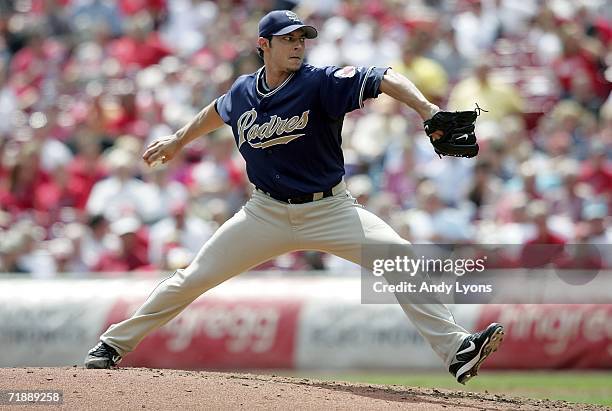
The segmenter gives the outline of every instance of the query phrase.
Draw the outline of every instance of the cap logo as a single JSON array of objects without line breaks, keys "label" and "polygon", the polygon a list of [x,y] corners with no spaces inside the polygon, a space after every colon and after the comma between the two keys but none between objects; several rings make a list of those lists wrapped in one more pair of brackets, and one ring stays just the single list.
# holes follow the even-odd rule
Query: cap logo
[{"label": "cap logo", "polygon": [[300,23],[301,23],[300,19],[299,18],[296,13],[295,13],[291,11],[286,11],[285,14],[287,17],[289,19],[295,22]]}]

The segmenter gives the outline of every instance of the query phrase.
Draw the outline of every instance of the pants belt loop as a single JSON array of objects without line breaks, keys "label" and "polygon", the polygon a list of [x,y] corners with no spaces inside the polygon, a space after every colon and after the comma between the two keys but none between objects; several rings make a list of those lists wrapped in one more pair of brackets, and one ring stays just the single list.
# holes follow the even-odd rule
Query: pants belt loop
[{"label": "pants belt loop", "polygon": [[316,192],[318,193],[313,193],[313,201],[315,201],[319,200],[323,198],[323,194],[325,193],[321,192]]}]

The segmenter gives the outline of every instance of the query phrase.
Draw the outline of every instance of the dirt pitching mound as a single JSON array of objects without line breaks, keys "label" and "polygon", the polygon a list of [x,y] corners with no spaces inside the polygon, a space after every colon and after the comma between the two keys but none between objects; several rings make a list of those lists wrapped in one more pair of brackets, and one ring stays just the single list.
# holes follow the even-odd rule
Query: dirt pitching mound
[{"label": "dirt pitching mound", "polygon": [[[110,370],[89,370],[79,367],[60,368],[24,368],[0,369],[0,390],[63,390],[63,405],[51,408],[87,410],[126,410],[149,409],[159,410],[202,409],[283,409],[327,409],[344,410],[381,409],[439,410],[443,409],[532,410],[540,409],[597,410],[606,408],[597,406],[573,404],[561,401],[550,401],[444,390],[413,388],[395,385],[391,386],[322,381],[308,379],[261,375],[138,368],[122,368]],[[22,406],[18,409],[41,409],[40,405]],[[5,402],[0,409],[7,409]]]}]

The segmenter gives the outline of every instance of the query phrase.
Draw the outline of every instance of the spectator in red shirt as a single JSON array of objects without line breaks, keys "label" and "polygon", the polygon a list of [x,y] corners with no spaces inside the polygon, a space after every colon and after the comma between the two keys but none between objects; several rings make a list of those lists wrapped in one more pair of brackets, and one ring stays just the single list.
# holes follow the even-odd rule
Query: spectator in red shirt
[{"label": "spectator in red shirt", "polygon": [[64,207],[75,207],[76,203],[76,198],[74,188],[69,185],[69,177],[65,166],[61,165],[53,169],[48,180],[40,185],[34,192],[30,194],[34,197],[34,208],[40,212],[47,214],[50,223],[59,220],[60,210]]},{"label": "spectator in red shirt", "polygon": [[84,210],[86,206],[91,191],[96,182],[100,181],[107,175],[107,171],[100,159],[101,145],[94,136],[83,136],[77,140],[77,148],[78,152],[68,167],[69,181],[69,186],[75,201],[74,205],[77,209]]},{"label": "spectator in red shirt", "polygon": [[591,149],[591,153],[588,159],[583,164],[581,172],[580,180],[588,184],[592,187],[596,194],[609,196],[612,192],[612,165],[607,159],[605,146],[599,142],[594,142]]},{"label": "spectator in red shirt", "polygon": [[145,135],[148,130],[148,125],[143,122],[140,118],[140,111],[136,101],[136,95],[132,90],[119,95],[119,101],[120,111],[116,117],[109,119],[109,120],[105,130],[115,137],[124,134],[129,134],[141,137]]},{"label": "spectator in red shirt", "polygon": [[551,231],[549,227],[549,223],[548,219],[550,210],[548,204],[541,200],[531,202],[528,207],[528,213],[535,230],[535,235],[525,243],[528,244],[548,244],[563,245],[566,241],[560,236]]},{"label": "spectator in red shirt", "polygon": [[10,72],[12,73],[11,82],[18,94],[24,91],[27,87],[32,86],[37,89],[41,86],[48,67],[46,63],[52,56],[49,41],[46,41],[41,31],[32,30],[27,40],[27,45],[18,51],[12,58],[11,63]]},{"label": "spectator in red shirt", "polygon": [[528,205],[528,214],[534,227],[535,233],[524,245],[520,255],[520,267],[531,268],[546,266],[562,256],[563,251],[566,241],[561,237],[550,230],[548,218],[550,209],[545,201],[537,200]]},{"label": "spectator in red shirt", "polygon": [[135,217],[124,217],[111,224],[111,229],[113,233],[119,237],[119,245],[117,249],[113,251],[109,251],[103,254],[92,270],[96,272],[120,272],[124,274],[130,271],[149,271],[155,268],[149,263],[148,256],[148,232]]},{"label": "spectator in red shirt", "polygon": [[542,198],[542,196],[539,191],[536,182],[536,169],[534,164],[530,162],[526,162],[521,165],[519,172],[523,185],[523,190],[527,195],[529,199],[534,200],[538,200]]},{"label": "spectator in red shirt", "polygon": [[38,147],[32,144],[26,144],[21,149],[14,163],[8,167],[8,178],[4,185],[0,185],[0,206],[11,213],[15,214],[35,208],[35,194],[41,186],[49,181],[49,177],[40,167],[40,160]]},{"label": "spectator in red shirt", "polygon": [[592,38],[586,36],[582,28],[574,24],[567,24],[558,31],[562,41],[563,51],[562,55],[554,61],[552,67],[560,83],[563,92],[567,95],[571,92],[572,80],[579,72],[587,76],[591,84],[592,89],[605,98],[606,91],[599,80],[598,64],[602,59],[604,50],[600,42]]},{"label": "spectator in red shirt", "polygon": [[152,20],[147,14],[138,14],[128,21],[126,31],[126,35],[110,43],[108,47],[108,54],[118,60],[121,66],[129,71],[144,68],[157,63],[164,57],[171,54],[171,49],[163,43],[158,32],[153,31]]}]

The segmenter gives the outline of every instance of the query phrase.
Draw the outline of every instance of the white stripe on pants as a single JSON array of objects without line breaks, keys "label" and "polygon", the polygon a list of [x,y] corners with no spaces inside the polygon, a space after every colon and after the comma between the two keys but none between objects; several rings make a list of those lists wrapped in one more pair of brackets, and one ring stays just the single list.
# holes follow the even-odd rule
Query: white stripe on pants
[{"label": "white stripe on pants", "polygon": [[[254,192],[251,198],[240,211],[222,225],[204,245],[192,263],[185,270],[179,270],[171,277],[160,283],[132,317],[112,326],[101,336],[101,340],[113,347],[122,355],[134,350],[140,341],[149,333],[171,320],[203,293],[230,278],[281,254],[296,250],[312,249],[327,252],[360,264],[362,245],[408,244],[385,222],[355,202],[342,184],[341,190],[331,197],[310,203],[290,205],[277,201],[258,191]],[[442,304],[414,304],[402,302],[401,307],[417,329],[448,366],[467,331],[455,323],[452,313]]]}]

